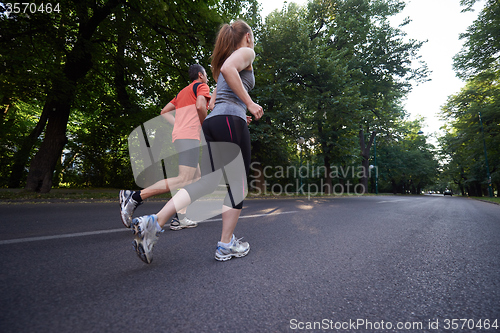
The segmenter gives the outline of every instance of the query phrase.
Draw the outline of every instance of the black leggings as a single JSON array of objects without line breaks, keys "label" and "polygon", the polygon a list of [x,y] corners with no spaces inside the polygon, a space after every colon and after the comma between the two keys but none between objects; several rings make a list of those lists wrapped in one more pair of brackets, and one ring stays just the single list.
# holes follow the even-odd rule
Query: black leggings
[{"label": "black leggings", "polygon": [[[250,135],[246,121],[239,117],[228,115],[219,115],[206,119],[203,123],[202,127],[206,142],[203,146],[202,158],[200,166],[202,175],[202,178],[193,184],[188,185],[184,188],[189,194],[192,202],[215,191],[222,177],[224,177],[228,190],[223,205],[237,209],[242,209],[243,205],[243,199],[246,194],[246,180],[249,174],[250,160],[251,156],[250,147]],[[233,161],[242,161],[235,158],[241,153],[243,160],[243,164]]]}]

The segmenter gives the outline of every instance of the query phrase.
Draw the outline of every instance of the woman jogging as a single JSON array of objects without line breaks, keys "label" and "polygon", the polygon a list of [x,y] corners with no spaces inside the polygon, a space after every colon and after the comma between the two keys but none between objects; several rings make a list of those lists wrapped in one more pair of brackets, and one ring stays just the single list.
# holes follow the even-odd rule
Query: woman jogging
[{"label": "woman jogging", "polygon": [[[228,160],[228,156],[223,156],[224,152],[217,148],[217,143],[230,143],[238,146],[242,156],[245,170],[241,170],[241,176],[245,180],[249,173],[250,157],[250,138],[247,121],[246,110],[250,112],[257,121],[264,114],[261,106],[253,102],[248,93],[254,86],[255,82],[252,64],[255,57],[253,32],[245,21],[238,20],[230,25],[224,24],[218,34],[212,58],[211,67],[217,86],[210,103],[213,109],[203,123],[202,128],[207,144],[208,150],[203,152],[202,161],[202,178],[198,181],[183,188],[156,214],[135,218],[132,223],[136,234],[134,246],[139,257],[146,263],[150,263],[153,257],[152,250],[160,232],[171,216],[194,201],[206,194],[212,193],[216,188],[221,176],[214,180],[210,175],[223,166],[214,165],[214,161]],[[222,208],[222,230],[215,254],[215,260],[225,261],[235,257],[242,257],[249,253],[249,244],[236,239],[233,233],[239,218],[243,203],[233,199],[232,191],[241,188],[241,180],[239,185],[229,181],[228,192]]]}]

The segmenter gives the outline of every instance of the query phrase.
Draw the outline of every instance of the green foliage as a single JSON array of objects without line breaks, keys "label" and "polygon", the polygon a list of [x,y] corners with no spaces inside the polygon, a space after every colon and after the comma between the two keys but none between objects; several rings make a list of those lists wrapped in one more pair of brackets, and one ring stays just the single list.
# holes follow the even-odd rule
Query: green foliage
[{"label": "green foliage", "polygon": [[[62,12],[5,15],[6,6],[1,3],[0,26],[2,33],[0,37],[0,102],[2,109],[0,124],[2,131],[0,142],[2,153],[0,186],[22,182],[29,167],[36,168],[31,162],[40,144],[49,135],[43,132],[50,112],[57,107],[69,108],[69,123],[62,125],[68,139],[63,151],[58,153],[61,157],[56,165],[54,187],[59,183],[83,186],[109,186],[118,187],[133,181],[128,157],[127,137],[132,129],[159,114],[160,109],[189,82],[187,71],[189,65],[198,62],[208,69],[209,58],[219,25],[241,16],[259,21],[257,0],[228,1],[147,1],[137,0],[81,1],[77,2],[62,0],[59,4]],[[22,167],[21,179],[12,180],[16,160]],[[24,115],[28,115],[36,121],[24,124]]]},{"label": "green foliage", "polygon": [[[267,130],[259,130],[274,138],[286,137],[295,150],[295,139],[301,136],[306,137],[309,150],[318,156],[315,161],[328,168],[333,165],[345,167],[368,163],[370,144],[364,147],[366,151],[359,152],[359,128],[369,134],[374,130],[391,132],[396,121],[405,118],[404,111],[398,106],[401,99],[410,88],[411,82],[419,82],[425,79],[427,70],[424,64],[415,69],[411,67],[412,61],[418,59],[417,51],[423,43],[415,41],[403,42],[403,31],[389,26],[388,17],[400,11],[405,5],[399,1],[338,0],[334,1],[311,1],[305,8],[292,3],[270,14],[259,39],[260,45],[257,61],[258,74],[255,94],[260,104],[264,105]],[[269,146],[263,145],[254,153],[259,161],[268,165],[274,165],[272,158],[277,155],[269,153]]]},{"label": "green foliage", "polygon": [[384,134],[377,141],[377,162],[379,177],[379,191],[383,192],[420,194],[423,189],[434,184],[437,178],[439,165],[434,153],[435,147],[427,142],[426,136],[417,134],[422,126],[423,119],[418,119],[414,121],[402,121],[394,126],[393,131],[390,135]]},{"label": "green foliage", "polygon": [[[446,163],[443,167],[440,183],[441,188],[445,187],[452,188],[463,195],[480,196],[489,194],[488,188],[500,190],[500,118],[500,72],[499,63],[500,41],[498,31],[500,27],[500,2],[493,0],[487,0],[478,17],[461,37],[465,41],[463,49],[454,58],[454,66],[458,76],[467,80],[465,87],[458,93],[449,97],[447,103],[442,109],[442,117],[449,122],[445,128],[446,134],[440,138],[441,154]],[[462,0],[461,4],[468,10],[478,1],[475,0]]]},{"label": "green foliage", "polygon": [[[445,167],[442,178],[454,186],[456,190],[460,190],[463,194],[467,193],[474,196],[480,196],[487,193],[486,190],[488,181],[484,146],[486,146],[486,152],[488,159],[488,164],[493,184],[500,184],[500,154],[498,148],[500,144],[500,97],[499,72],[485,72],[468,81],[466,85],[458,94],[451,96],[442,111],[443,117],[450,123],[446,128],[447,134],[440,139],[441,153],[449,162]],[[482,131],[479,118],[481,112],[484,135]]]},{"label": "green foliage", "polygon": [[[454,67],[457,75],[463,79],[469,79],[481,73],[482,71],[489,70],[497,71],[499,69],[500,43],[500,8],[500,2],[497,0],[485,0],[485,6],[481,11],[478,17],[465,33],[461,34],[460,38],[465,40],[463,48],[454,58]],[[462,0],[462,5],[467,6],[466,10],[470,10],[477,0]]]},{"label": "green foliage", "polygon": [[[425,79],[427,72],[425,65],[413,66],[422,43],[417,41],[404,41],[404,32],[389,25],[388,18],[402,10],[404,3],[398,0],[315,0],[302,7],[291,3],[272,13],[262,22],[257,0],[150,1],[138,0],[79,1],[60,0],[64,13],[0,16],[0,48],[0,100],[2,108],[9,111],[2,113],[0,143],[2,151],[0,186],[7,186],[15,165],[24,158],[22,182],[38,148],[47,135],[43,130],[53,103],[63,99],[69,103],[69,115],[65,130],[68,140],[58,157],[53,186],[133,187],[127,143],[128,134],[143,122],[156,116],[164,105],[188,83],[187,68],[195,61],[207,68],[219,24],[239,18],[245,19],[253,28],[256,40],[256,89],[250,93],[265,109],[264,117],[250,126],[252,142],[252,160],[267,166],[298,166],[301,161],[315,167],[356,167],[367,164],[373,153],[369,139],[377,131],[381,187],[393,191],[393,184],[406,184],[409,192],[431,183],[436,169],[431,149],[422,137],[412,137],[420,123],[410,123],[400,103],[413,84]],[[298,152],[296,139],[301,136],[306,138],[302,156]],[[330,179],[333,183],[359,179],[349,176],[344,179]],[[360,130],[368,145],[360,148]],[[83,65],[67,69],[80,60]],[[318,183],[319,178],[305,180]]]},{"label": "green foliage", "polygon": [[[20,141],[28,135],[32,128],[34,128],[38,120],[37,115],[40,111],[41,107],[38,103],[29,104],[21,101],[4,107],[9,108],[5,111],[6,117],[0,125],[0,186],[8,183],[9,173],[13,165],[13,159],[15,154],[20,148]],[[40,142],[38,140],[35,145],[38,146]]]}]

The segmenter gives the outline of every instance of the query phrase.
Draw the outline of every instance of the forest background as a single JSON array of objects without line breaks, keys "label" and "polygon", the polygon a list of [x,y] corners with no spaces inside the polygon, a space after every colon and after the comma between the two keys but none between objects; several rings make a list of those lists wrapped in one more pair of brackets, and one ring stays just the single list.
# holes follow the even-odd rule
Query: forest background
[{"label": "forest background", "polygon": [[[348,191],[348,184],[358,185],[356,192],[420,193],[424,190],[444,191],[448,189],[474,196],[497,194],[500,186],[500,128],[499,57],[500,2],[487,0],[477,19],[462,36],[464,47],[454,58],[454,70],[464,81],[464,89],[449,98],[441,116],[446,120],[445,133],[434,147],[425,133],[420,132],[424,119],[410,120],[402,105],[406,95],[417,84],[429,79],[427,65],[419,60],[419,50],[425,41],[407,40],[402,27],[410,22],[411,17],[400,26],[391,26],[390,18],[403,10],[405,2],[397,0],[314,0],[302,7],[291,2],[262,20],[257,0],[235,1],[141,0],[75,1],[62,0],[50,5],[37,1],[16,8],[11,4],[0,1],[0,186],[44,193],[54,188],[135,188],[128,147],[128,136],[135,128],[158,115],[161,109],[188,83],[187,68],[193,63],[201,63],[210,75],[209,62],[217,31],[221,24],[241,17],[252,26],[256,40],[255,87],[251,94],[255,101],[264,107],[264,117],[250,125],[252,144],[252,173],[249,179],[253,191],[268,193],[279,187],[295,192],[315,186],[325,193]],[[476,0],[461,0],[464,10],[470,10]],[[280,169],[296,169],[299,173],[279,173]]]}]

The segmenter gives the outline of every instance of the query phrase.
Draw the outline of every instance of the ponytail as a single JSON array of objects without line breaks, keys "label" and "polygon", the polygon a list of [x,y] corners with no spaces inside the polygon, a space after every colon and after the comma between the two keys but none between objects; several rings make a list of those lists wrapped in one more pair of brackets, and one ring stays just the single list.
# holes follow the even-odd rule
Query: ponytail
[{"label": "ponytail", "polygon": [[247,33],[251,32],[250,26],[245,22],[241,20],[237,20],[230,25],[225,23],[220,29],[216,41],[213,53],[211,57],[211,68],[215,81],[217,82],[221,67],[225,61],[236,49],[239,43]]}]

